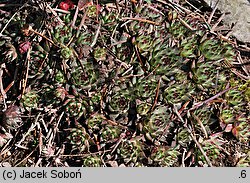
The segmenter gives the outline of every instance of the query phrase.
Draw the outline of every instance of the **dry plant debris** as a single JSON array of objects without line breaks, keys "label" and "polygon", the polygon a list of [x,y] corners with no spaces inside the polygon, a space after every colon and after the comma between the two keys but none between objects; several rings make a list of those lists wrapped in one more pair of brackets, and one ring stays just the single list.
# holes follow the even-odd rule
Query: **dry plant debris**
[{"label": "dry plant debris", "polygon": [[49,0],[45,1],[35,0],[10,1],[4,0],[0,5],[0,134],[0,166],[79,166],[96,167],[123,166],[132,167],[151,166],[160,167],[249,166],[250,160],[249,142],[250,130],[250,94],[249,45],[241,43],[232,37],[227,37],[228,30],[223,29],[223,16],[217,11],[191,3],[186,0],[129,0],[113,1],[101,0],[97,1],[85,0]]}]

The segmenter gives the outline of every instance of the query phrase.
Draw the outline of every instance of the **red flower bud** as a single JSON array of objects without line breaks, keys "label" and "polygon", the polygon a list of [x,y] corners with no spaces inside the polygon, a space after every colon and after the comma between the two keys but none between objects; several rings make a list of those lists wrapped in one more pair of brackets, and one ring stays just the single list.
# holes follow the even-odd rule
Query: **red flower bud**
[{"label": "red flower bud", "polygon": [[66,0],[62,2],[59,4],[59,7],[60,9],[68,11],[68,10],[73,8],[74,6],[73,2],[70,0]]},{"label": "red flower bud", "polygon": [[69,6],[69,9],[72,9],[74,6],[73,2],[70,0],[65,0],[65,4],[66,2]]},{"label": "red flower bud", "polygon": [[23,54],[27,52],[31,45],[31,43],[27,41],[24,42],[20,44],[18,49],[21,54]]},{"label": "red flower bud", "polygon": [[59,5],[59,8],[63,10],[67,10],[66,11],[69,9],[69,5],[67,3],[63,2],[62,1]]}]

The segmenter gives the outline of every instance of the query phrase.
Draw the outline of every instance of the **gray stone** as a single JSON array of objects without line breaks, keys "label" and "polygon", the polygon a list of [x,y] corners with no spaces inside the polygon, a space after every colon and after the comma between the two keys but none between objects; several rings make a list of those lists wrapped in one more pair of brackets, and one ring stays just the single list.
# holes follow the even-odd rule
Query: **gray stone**
[{"label": "gray stone", "polygon": [[236,24],[235,25],[232,29],[232,33],[231,35],[235,36],[238,40],[243,42],[250,43],[250,0],[203,0],[211,7],[214,8],[217,2],[218,1],[218,8],[221,12],[226,13],[230,13],[225,15],[224,20],[223,20],[225,25],[230,28],[232,24]]}]

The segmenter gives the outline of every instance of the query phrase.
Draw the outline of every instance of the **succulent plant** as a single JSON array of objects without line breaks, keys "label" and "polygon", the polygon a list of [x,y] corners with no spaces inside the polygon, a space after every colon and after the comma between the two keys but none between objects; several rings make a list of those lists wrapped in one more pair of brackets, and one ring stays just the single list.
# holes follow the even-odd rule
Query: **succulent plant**
[{"label": "succulent plant", "polygon": [[136,107],[137,113],[141,116],[146,116],[150,110],[152,106],[152,104],[148,102],[142,101],[138,99],[137,98],[136,104],[137,102]]},{"label": "succulent plant", "polygon": [[106,60],[106,56],[107,52],[106,48],[101,48],[97,47],[99,48],[95,48],[94,53],[94,58],[98,61],[102,61]]},{"label": "succulent plant", "polygon": [[205,40],[200,44],[199,48],[201,52],[202,55],[208,60],[216,60],[225,59],[229,61],[231,61],[234,59],[235,55],[235,53],[233,49],[232,50],[232,46],[224,42],[222,42],[216,39],[210,38]]},{"label": "succulent plant", "polygon": [[176,39],[180,40],[184,38],[185,36],[189,31],[183,24],[182,26],[182,23],[178,21],[178,22],[173,21],[170,25],[169,27],[169,31],[173,36]]},{"label": "succulent plant", "polygon": [[71,49],[67,47],[65,47],[61,49],[61,52],[60,52],[63,59],[68,59],[72,57],[73,57],[73,53]]},{"label": "succulent plant", "polygon": [[238,89],[239,89],[239,92],[240,90],[243,94],[244,99],[245,98],[247,102],[250,102],[250,80],[249,80],[244,84],[240,85]]},{"label": "succulent plant", "polygon": [[111,113],[109,116],[113,119],[114,119],[120,115],[124,115],[126,116],[128,111],[130,107],[130,103],[133,99],[134,98],[133,94],[129,88],[126,88],[126,83],[119,83],[113,87],[111,92],[107,97],[106,101],[107,101],[108,106],[107,106]]},{"label": "succulent plant", "polygon": [[[27,6],[22,6],[22,11],[8,13],[11,7],[5,7],[0,14],[0,28],[2,34],[0,38],[0,59],[3,81],[3,90],[0,97],[0,120],[0,147],[7,143],[8,155],[8,159],[25,159],[26,151],[12,153],[14,148],[8,148],[8,145],[13,145],[13,134],[18,127],[22,133],[32,128],[33,118],[39,113],[37,123],[46,129],[35,130],[27,136],[21,145],[33,149],[39,145],[41,151],[47,156],[55,155],[56,147],[61,146],[61,142],[68,142],[67,150],[73,155],[82,156],[82,166],[93,167],[105,166],[106,162],[118,167],[168,166],[181,166],[182,151],[186,149],[192,154],[184,163],[191,160],[192,165],[205,166],[207,156],[214,166],[222,166],[228,153],[236,155],[231,165],[242,166],[249,166],[250,158],[249,150],[250,124],[249,106],[250,100],[250,81],[241,80],[235,69],[231,67],[240,56],[230,41],[224,41],[226,30],[220,30],[221,37],[215,30],[211,33],[210,29],[216,22],[217,15],[208,23],[198,13],[191,13],[194,9],[185,0],[167,4],[159,1],[119,1],[119,3],[109,0],[100,1],[101,6],[85,0],[80,0],[77,5],[69,0],[58,1],[51,1],[48,7],[62,9],[55,12],[40,10],[41,6],[31,1],[27,1]],[[188,131],[173,112],[173,107],[177,107],[183,120],[192,126],[192,130],[206,155],[197,148]],[[55,135],[61,138],[53,138],[52,146],[40,145],[48,143],[38,138],[43,133],[50,132],[53,125],[43,125],[47,122],[52,123],[57,119]],[[25,84],[26,90],[23,95],[18,83]],[[66,128],[67,134],[60,133]],[[57,157],[56,163],[63,160]],[[248,56],[241,54],[243,60]],[[42,160],[39,166],[45,165]],[[71,162],[79,158],[71,158]],[[230,147],[231,142],[236,146]],[[20,115],[24,111],[24,118]]]},{"label": "succulent plant", "polygon": [[243,153],[245,154],[241,156],[243,157],[241,157],[236,165],[236,167],[249,167],[250,165],[250,151],[246,152],[248,153]]},{"label": "succulent plant", "polygon": [[[149,20],[156,23],[157,24],[153,25],[147,22],[133,22],[131,25],[131,30],[135,31],[140,34],[140,33],[144,32],[148,34],[152,33],[154,28],[160,26],[160,24],[164,21],[165,15],[164,17],[163,13],[160,13],[154,9],[147,6],[139,5],[141,6],[137,6],[135,9],[136,14],[140,17],[147,17],[148,19]],[[133,23],[135,23],[134,27],[132,27]],[[150,4],[151,6],[150,2],[148,5]],[[137,27],[138,25],[138,29]]]},{"label": "succulent plant", "polygon": [[[152,70],[158,66],[163,67],[164,67],[164,69],[162,73],[160,73],[159,74],[163,74],[165,70],[165,74],[168,69],[165,64],[166,64],[169,55],[166,55],[166,53],[170,53],[168,51],[169,45],[168,47],[168,42],[163,39],[164,38],[156,37],[159,38],[155,40],[152,44],[152,49],[151,53],[149,57],[149,62]],[[156,74],[158,74],[158,73],[157,71]]]},{"label": "succulent plant", "polygon": [[187,100],[191,100],[192,95],[195,91],[191,83],[189,82],[185,82],[185,81],[182,83],[176,83],[171,85],[164,90],[164,94],[163,96],[167,103],[172,104],[179,104],[189,101]]},{"label": "succulent plant", "polygon": [[71,117],[75,117],[78,118],[82,116],[82,115],[86,115],[87,110],[86,107],[87,106],[88,106],[86,101],[85,101],[81,99],[76,98],[72,96],[73,97],[67,96],[71,98],[69,98],[65,101],[66,109],[66,110]]},{"label": "succulent plant", "polygon": [[230,90],[227,92],[225,97],[229,105],[230,106],[231,106],[237,110],[242,107],[246,104],[245,101],[245,99],[241,91],[238,90],[240,89],[233,89],[231,90]]},{"label": "succulent plant", "polygon": [[95,89],[95,83],[96,83],[99,76],[99,74],[98,70],[94,69],[94,68],[93,64],[89,62],[85,62],[84,64],[83,62],[84,69],[81,69],[83,68],[77,66],[77,67],[72,68],[70,79],[73,85],[80,89],[88,90],[92,88],[93,89]]},{"label": "succulent plant", "polygon": [[87,30],[85,31],[87,32],[81,32],[81,35],[79,32],[79,35],[77,37],[76,43],[75,41],[76,46],[80,47],[81,46],[86,45],[90,46],[92,42],[92,37],[93,37],[92,33]]},{"label": "succulent plant", "polygon": [[221,55],[222,50],[221,49],[219,44],[220,44],[218,40],[212,39],[208,39],[203,42],[202,42],[200,46],[200,50],[202,54],[206,59],[211,60],[218,60],[222,58]]},{"label": "succulent plant", "polygon": [[[200,140],[201,142],[202,147],[208,158],[209,158],[213,165],[218,166],[220,166],[220,160],[224,158],[222,153],[221,151],[222,147],[221,146],[226,142],[220,139],[221,134],[217,135],[218,134],[214,134],[210,136],[210,139],[204,140]],[[205,158],[201,153],[199,149],[198,151],[198,161],[202,161],[205,165],[207,163]]]},{"label": "succulent plant", "polygon": [[53,37],[53,41],[62,45],[67,45],[67,44],[70,40],[72,38],[72,34],[73,28],[69,25],[59,25],[57,26],[53,29],[51,31]]},{"label": "succulent plant", "polygon": [[21,114],[20,108],[16,105],[15,105],[8,107],[6,111],[3,113],[3,117],[2,126],[7,130],[17,129],[17,128],[21,126],[22,123]]},{"label": "succulent plant", "polygon": [[42,96],[43,100],[43,102],[47,105],[55,104],[56,102],[54,92],[55,92],[55,88],[52,86],[45,84],[42,86],[42,89],[44,92]]},{"label": "succulent plant", "polygon": [[32,90],[26,93],[22,96],[21,103],[26,110],[31,111],[31,110],[36,108],[38,107],[38,103],[39,97],[36,91],[34,90]]},{"label": "succulent plant", "polygon": [[139,160],[143,158],[143,152],[142,145],[139,141],[135,140],[129,140],[123,139],[125,140],[122,140],[118,148],[117,149],[117,153],[118,155],[125,163],[134,162],[134,163],[139,161]]},{"label": "succulent plant", "polygon": [[103,11],[101,19],[105,28],[109,31],[113,31],[114,29],[117,24],[118,18],[118,13],[113,11],[109,12],[107,12]]},{"label": "succulent plant", "polygon": [[215,124],[217,122],[217,118],[214,116],[216,116],[214,112],[213,111],[213,106],[203,106],[198,109],[197,109],[191,114],[192,118],[192,120],[197,130],[198,128],[199,130],[199,131],[206,134],[206,135],[211,133],[211,126]]},{"label": "succulent plant", "polygon": [[104,120],[101,114],[95,114],[91,116],[90,116],[86,122],[88,127],[91,131],[92,132],[100,131],[104,124],[103,125]]},{"label": "succulent plant", "polygon": [[250,135],[249,130],[249,122],[248,122],[250,118],[248,109],[248,86],[248,81],[244,84],[237,82],[230,81],[233,82],[233,87],[234,85],[238,86],[228,91],[225,95],[226,102],[227,106],[221,110],[220,118],[222,122],[227,124],[229,123],[233,124],[232,134],[240,141],[244,143],[248,143],[249,135]]},{"label": "succulent plant", "polygon": [[149,58],[150,58],[149,62],[150,66],[150,70],[155,72],[154,73],[157,75],[165,75],[169,73],[175,72],[176,69],[180,68],[183,63],[183,60],[181,56],[180,57],[180,52],[179,48],[175,47],[170,47],[169,48],[168,43],[162,42],[164,43],[159,43],[152,52]]},{"label": "succulent plant", "polygon": [[88,8],[87,13],[87,15],[89,18],[93,18],[97,17],[98,9],[98,5],[89,5]]},{"label": "succulent plant", "polygon": [[222,122],[226,124],[233,123],[235,119],[233,110],[229,108],[230,109],[226,109],[222,110],[220,117],[220,118],[222,121]]},{"label": "succulent plant", "polygon": [[119,44],[116,46],[116,50],[115,51],[116,55],[119,59],[123,61],[130,62],[132,54],[132,50],[130,45],[127,43],[122,43],[124,44]]},{"label": "succulent plant", "polygon": [[152,49],[152,47],[153,41],[151,36],[149,35],[138,35],[140,36],[136,37],[134,44],[138,47],[140,54],[141,52],[143,56],[147,56],[146,55],[145,53],[146,53]]},{"label": "succulent plant", "polygon": [[244,118],[241,118],[237,120],[236,124],[232,130],[233,135],[241,142],[244,143],[249,144],[250,132],[250,126],[249,119],[250,119],[248,116],[248,119]]},{"label": "succulent plant", "polygon": [[97,155],[90,155],[83,158],[83,166],[86,167],[100,167],[102,166],[102,162],[100,157]]},{"label": "succulent plant", "polygon": [[230,62],[230,63],[235,60],[236,56],[235,50],[234,50],[233,46],[226,42],[224,42],[222,43],[223,51],[223,57],[225,60]]},{"label": "succulent plant", "polygon": [[189,147],[187,146],[191,143],[192,139],[190,136],[190,135],[186,128],[182,128],[182,130],[181,128],[177,135],[177,139],[179,144],[184,147]]},{"label": "succulent plant", "polygon": [[109,110],[114,113],[119,114],[126,114],[129,109],[130,98],[129,97],[129,93],[121,92],[120,92],[116,94],[109,98],[108,97],[109,103]]},{"label": "succulent plant", "polygon": [[[194,69],[193,70],[194,75],[192,78],[192,79],[195,83],[197,88],[202,91],[206,91],[212,94],[216,94],[216,91],[223,89],[225,89],[225,85],[227,80],[227,78],[224,72],[219,70],[217,66],[212,62],[205,62],[201,63],[198,63],[196,68]],[[219,71],[219,74],[217,74],[217,71]]]},{"label": "succulent plant", "polygon": [[183,57],[190,58],[196,58],[198,55],[198,39],[196,35],[192,36],[186,38],[181,41],[181,51],[180,55]]},{"label": "succulent plant", "polygon": [[121,133],[122,132],[120,128],[116,126],[106,125],[105,124],[105,128],[104,126],[99,133],[100,133],[100,137],[101,143],[104,143],[104,145],[109,141],[111,141],[115,139],[119,138],[119,137]]},{"label": "succulent plant", "polygon": [[169,148],[161,146],[159,146],[153,151],[150,157],[151,160],[153,160],[153,164],[154,166],[167,167],[172,167],[177,165],[178,164],[180,152],[178,151],[178,147],[174,148]]},{"label": "succulent plant", "polygon": [[[65,97],[69,94],[68,93],[65,88],[61,87],[57,87],[54,91],[53,96],[57,97],[55,98],[60,100],[59,101],[59,102],[64,101]],[[58,100],[54,101],[57,102],[58,102]]]},{"label": "succulent plant", "polygon": [[67,137],[69,141],[72,146],[73,151],[74,149],[78,149],[80,153],[81,152],[84,152],[82,151],[88,150],[89,146],[88,137],[86,134],[85,130],[84,130],[81,128],[73,128],[71,131],[69,136]]},{"label": "succulent plant", "polygon": [[[136,83],[134,90],[135,95],[139,98],[144,101],[146,100],[152,100],[155,96],[156,91],[158,83],[158,81],[156,77],[152,76],[153,77],[143,78],[139,78]],[[151,101],[147,101],[149,102]]]},{"label": "succulent plant", "polygon": [[66,82],[66,80],[64,74],[63,75],[62,71],[58,70],[55,76],[55,80],[58,84],[62,84]]},{"label": "succulent plant", "polygon": [[143,123],[143,127],[146,134],[146,137],[150,140],[154,141],[155,139],[160,140],[162,140],[159,138],[164,138],[169,132],[167,127],[170,125],[170,115],[166,106],[157,106],[152,113],[148,115],[148,116]]},{"label": "succulent plant", "polygon": [[35,48],[32,49],[30,53],[31,60],[30,62],[30,66],[31,72],[34,72],[35,70],[35,74],[38,74],[36,73],[40,71],[39,70],[42,64],[47,60],[46,55],[47,54],[45,50],[39,45],[36,45]]}]

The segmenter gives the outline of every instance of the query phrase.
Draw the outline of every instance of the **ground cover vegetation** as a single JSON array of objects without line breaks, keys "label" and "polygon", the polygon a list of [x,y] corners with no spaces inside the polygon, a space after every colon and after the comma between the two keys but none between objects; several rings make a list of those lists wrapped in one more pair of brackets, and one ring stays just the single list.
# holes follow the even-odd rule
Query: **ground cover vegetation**
[{"label": "ground cover vegetation", "polygon": [[120,166],[133,167],[148,166],[152,167],[229,166],[249,166],[250,160],[249,142],[250,130],[250,92],[249,45],[238,41],[233,37],[227,35],[231,32],[223,26],[222,14],[205,5],[185,0],[174,1],[166,0],[128,0],[114,1],[102,0],[96,1],[78,0],[49,0],[45,1],[35,0],[5,0],[0,3],[0,149],[0,166],[59,166],[116,167]]}]

